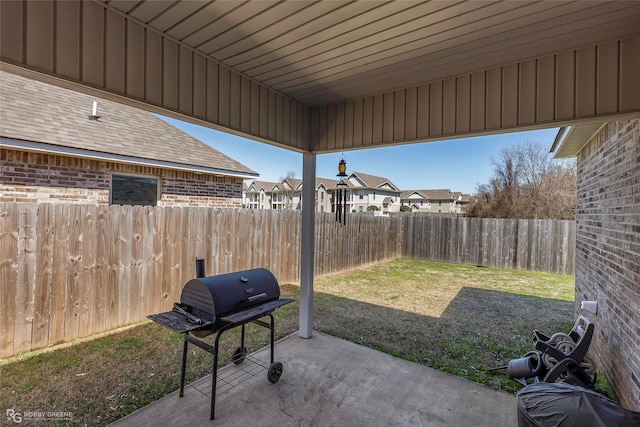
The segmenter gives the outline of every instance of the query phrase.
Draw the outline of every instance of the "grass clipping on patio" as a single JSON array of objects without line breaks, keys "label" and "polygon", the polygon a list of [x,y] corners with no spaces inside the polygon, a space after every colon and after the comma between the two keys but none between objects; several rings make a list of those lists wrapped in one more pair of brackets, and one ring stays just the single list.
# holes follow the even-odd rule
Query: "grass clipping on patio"
[{"label": "grass clipping on patio", "polygon": [[[314,289],[314,329],[418,363],[438,369],[508,392],[516,392],[520,387],[502,373],[492,373],[488,370],[521,356],[532,349],[531,332],[534,328],[548,334],[560,331],[568,333],[573,323],[574,276],[489,268],[408,259],[396,260],[316,278]],[[12,408],[16,411],[72,412],[72,420],[59,421],[60,425],[105,425],[178,388],[183,337],[154,323],[147,322],[117,333],[75,343],[70,346],[23,355],[0,361],[0,411]],[[281,284],[282,297],[295,298],[296,302],[276,310],[276,339],[295,332],[298,326],[299,289],[297,285]],[[211,372],[212,356],[191,345],[187,369],[187,383]],[[247,348],[252,352],[269,344],[268,330],[250,324],[247,328]],[[239,343],[239,327],[223,334],[220,345],[222,360],[226,361]]]}]

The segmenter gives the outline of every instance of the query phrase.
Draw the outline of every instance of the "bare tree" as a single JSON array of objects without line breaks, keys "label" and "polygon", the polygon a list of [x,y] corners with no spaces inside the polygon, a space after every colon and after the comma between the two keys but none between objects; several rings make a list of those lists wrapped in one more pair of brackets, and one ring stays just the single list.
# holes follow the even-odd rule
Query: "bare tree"
[{"label": "bare tree", "polygon": [[296,175],[295,171],[288,171],[285,176],[280,178],[281,183],[286,182],[293,187],[283,187],[282,193],[282,197],[284,197],[284,209],[287,210],[295,209],[293,201],[294,196],[296,192],[294,187],[295,185]]},{"label": "bare tree", "polygon": [[494,174],[489,183],[478,185],[476,193],[476,201],[467,210],[470,216],[508,218],[561,219],[574,219],[576,207],[576,168],[575,161],[554,160],[542,144],[531,142],[503,149],[498,159],[493,159]]},{"label": "bare tree", "polygon": [[281,181],[285,179],[296,179],[296,172],[294,171],[287,171],[286,175],[285,176],[280,178]]}]

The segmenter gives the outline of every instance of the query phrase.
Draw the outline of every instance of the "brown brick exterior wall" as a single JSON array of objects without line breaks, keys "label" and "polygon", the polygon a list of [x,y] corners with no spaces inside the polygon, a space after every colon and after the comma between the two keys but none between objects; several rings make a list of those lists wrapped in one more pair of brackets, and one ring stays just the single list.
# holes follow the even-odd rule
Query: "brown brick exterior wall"
[{"label": "brown brick exterior wall", "polygon": [[151,167],[133,165],[34,152],[21,151],[2,148],[0,152],[0,202],[72,203],[76,202],[85,203],[108,204],[111,173],[122,173],[154,176],[160,178],[162,190],[158,206],[242,207],[242,178],[216,176]]},{"label": "brown brick exterior wall", "polygon": [[640,120],[629,120],[609,123],[578,155],[578,171],[576,289],[576,310],[580,313],[580,302],[584,300],[598,300],[598,315],[584,313],[595,325],[595,335],[590,348],[598,366],[616,390],[623,405],[629,409],[640,410]]}]

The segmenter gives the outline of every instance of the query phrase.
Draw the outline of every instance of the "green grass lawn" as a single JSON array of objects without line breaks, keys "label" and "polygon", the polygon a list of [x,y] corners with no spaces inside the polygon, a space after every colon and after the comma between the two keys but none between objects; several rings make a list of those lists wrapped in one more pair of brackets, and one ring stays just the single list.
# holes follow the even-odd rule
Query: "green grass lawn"
[{"label": "green grass lawn", "polygon": [[520,357],[532,349],[531,332],[534,328],[550,333],[561,331],[568,332],[573,324],[573,306],[574,278],[570,276],[489,268],[407,259],[401,259],[349,272],[323,277],[317,281],[315,307],[316,329],[364,345],[499,389],[514,392],[520,387],[504,375],[497,375],[488,370],[492,367],[505,365],[510,359]]},{"label": "green grass lawn", "polygon": [[[531,332],[534,328],[548,334],[560,331],[567,333],[573,324],[574,276],[489,268],[406,259],[392,261],[316,278],[314,286],[314,329],[418,363],[448,372],[497,389],[514,392],[521,387],[501,373],[490,372],[490,368],[507,364],[510,359],[520,357],[532,349]],[[178,388],[183,337],[154,323],[146,322],[116,333],[83,341],[66,347],[31,353],[0,361],[0,409],[13,408],[18,411],[68,411],[73,413],[73,421],[60,421],[60,425],[105,425],[157,399]],[[281,284],[282,296],[297,300],[275,311],[277,339],[294,332],[298,329],[299,289],[297,285]],[[212,356],[190,345],[186,381],[192,381],[211,372]],[[247,346],[252,352],[269,344],[268,330],[251,324],[247,329]],[[227,360],[239,342],[239,327],[223,334],[220,347],[223,360]]]}]

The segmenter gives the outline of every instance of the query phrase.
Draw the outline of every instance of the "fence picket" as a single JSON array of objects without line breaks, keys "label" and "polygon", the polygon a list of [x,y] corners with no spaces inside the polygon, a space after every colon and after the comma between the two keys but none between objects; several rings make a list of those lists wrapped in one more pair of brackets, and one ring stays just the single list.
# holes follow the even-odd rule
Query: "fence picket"
[{"label": "fence picket", "polygon": [[39,348],[48,343],[51,299],[52,272],[53,268],[53,247],[54,231],[52,226],[53,222],[52,220],[53,210],[51,205],[43,205],[38,208],[36,230],[37,230],[36,255],[38,266],[35,271],[34,296],[32,347]]},{"label": "fence picket", "polygon": [[111,216],[108,206],[98,206],[96,214],[96,228],[95,237],[96,258],[95,289],[95,293],[94,308],[95,312],[94,319],[94,332],[99,332],[107,329],[108,319],[109,283],[111,266],[110,263],[112,246],[110,236],[110,226]]},{"label": "fence picket", "polygon": [[99,331],[95,329],[96,317],[96,312],[94,308],[96,304],[96,299],[99,295],[96,291],[96,274],[97,270],[96,231],[97,206],[89,206],[83,209],[81,218],[82,236],[81,260],[82,272],[80,287],[81,311],[81,317],[79,323],[78,336],[83,337]]},{"label": "fence picket", "polygon": [[165,210],[159,207],[155,207],[152,211],[153,219],[152,260],[152,264],[151,281],[144,285],[149,286],[146,290],[148,296],[151,300],[149,310],[144,313],[146,315],[150,313],[157,313],[162,311],[162,302],[163,282],[164,248],[163,233]]},{"label": "fence picket", "polygon": [[131,216],[132,225],[130,238],[131,244],[131,255],[129,287],[129,323],[136,322],[132,319],[139,319],[144,317],[141,307],[141,299],[145,292],[144,291],[143,279],[144,275],[143,271],[147,265],[143,265],[144,251],[145,227],[144,228],[145,219],[149,216],[146,208],[142,206],[133,206]]},{"label": "fence picket", "polygon": [[15,204],[4,203],[0,205],[0,251],[2,254],[2,259],[0,259],[0,332],[0,358],[11,356],[14,352],[15,299],[16,295],[18,260],[17,261],[18,249],[18,239],[19,217],[18,211],[19,205]]},{"label": "fence picket", "polygon": [[19,208],[19,224],[17,248],[19,254],[17,258],[18,263],[15,302],[14,352],[20,352],[32,350],[32,336],[34,308],[33,304],[36,261],[36,228],[37,206],[33,205],[21,204]]},{"label": "fence picket", "polygon": [[69,251],[69,213],[71,205],[62,204],[55,206],[54,217],[53,216],[55,234],[53,256],[53,266],[55,267],[52,272],[51,307],[51,316],[49,324],[49,337],[48,344],[55,344],[64,341],[65,337],[65,320],[67,309],[67,274]]}]

